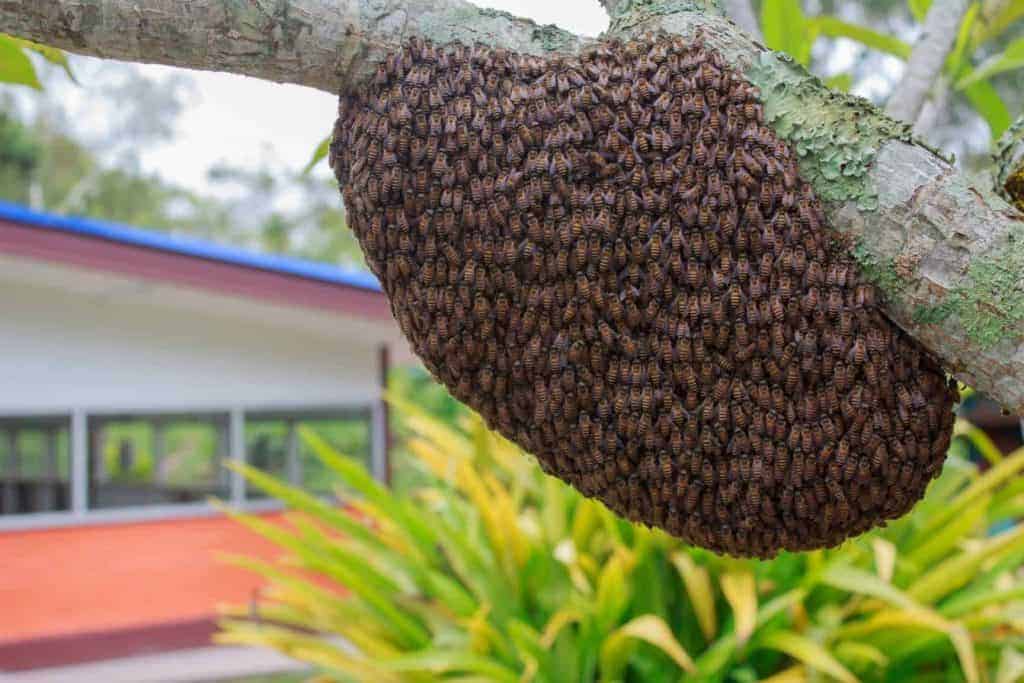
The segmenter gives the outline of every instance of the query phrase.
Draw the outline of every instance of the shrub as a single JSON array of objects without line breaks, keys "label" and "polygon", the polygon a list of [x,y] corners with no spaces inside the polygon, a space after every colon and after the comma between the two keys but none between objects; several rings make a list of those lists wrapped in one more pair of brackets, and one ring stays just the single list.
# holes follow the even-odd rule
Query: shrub
[{"label": "shrub", "polygon": [[[394,681],[727,681],[834,679],[842,681],[1016,681],[1024,674],[1024,525],[1016,521],[1024,509],[1024,447],[1004,460],[980,431],[960,422],[949,460],[923,501],[905,518],[830,550],[782,555],[768,562],[729,559],[687,546],[661,532],[631,525],[541,471],[532,460],[470,416],[457,429],[409,405],[400,405],[410,432],[408,466],[423,469],[414,488],[402,496],[374,481],[357,462],[335,452],[313,432],[302,435],[337,477],[350,508],[345,511],[254,469],[242,468],[249,480],[291,507],[284,524],[232,511],[231,515],[284,550],[276,563],[234,557],[235,562],[264,576],[269,584],[257,605],[228,609],[217,641],[269,646],[316,666],[325,680]],[[984,473],[963,458],[969,441],[990,460]]]}]

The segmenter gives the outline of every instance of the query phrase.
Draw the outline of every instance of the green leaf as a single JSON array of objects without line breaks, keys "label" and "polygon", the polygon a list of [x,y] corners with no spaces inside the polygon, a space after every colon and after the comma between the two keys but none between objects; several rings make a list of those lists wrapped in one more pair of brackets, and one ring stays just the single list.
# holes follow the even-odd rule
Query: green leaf
[{"label": "green leaf", "polygon": [[252,530],[295,554],[305,567],[329,578],[344,586],[358,597],[372,610],[380,616],[380,623],[387,624],[406,646],[422,646],[429,642],[429,633],[424,626],[417,621],[409,611],[400,609],[393,599],[393,592],[382,577],[373,571],[367,563],[352,555],[327,557],[322,553],[314,550],[288,530],[253,515],[244,514],[225,509],[226,513]]},{"label": "green leaf", "polygon": [[860,569],[848,566],[839,565],[828,568],[821,576],[821,580],[828,585],[855,594],[875,597],[898,607],[906,609],[921,609],[920,605],[907,595],[894,586],[883,581],[875,575]]},{"label": "green leaf", "polygon": [[667,623],[660,617],[648,614],[633,619],[609,635],[605,640],[601,649],[601,671],[603,680],[617,680],[624,668],[629,654],[629,649],[625,647],[628,640],[632,639],[644,641],[658,648],[672,659],[680,668],[689,673],[696,673],[695,663],[673,634]]},{"label": "green leaf", "polygon": [[71,69],[69,61],[65,52],[59,49],[37,43],[20,38],[11,36],[7,36],[24,49],[32,51],[41,56],[47,61],[62,68],[70,80],[77,85],[80,85]]},{"label": "green leaf", "polygon": [[1024,470],[1024,448],[1019,448],[987,471],[962,491],[951,501],[945,504],[942,509],[931,517],[916,536],[920,539],[927,539],[937,533],[956,517],[963,514],[967,509],[988,493],[998,488]]},{"label": "green leaf", "polygon": [[948,636],[957,654],[963,674],[969,682],[974,683],[979,679],[975,654],[970,635],[962,624],[950,622],[933,612],[924,610],[884,610],[875,612],[871,618],[841,627],[832,633],[835,639],[850,638],[860,638],[873,633],[890,629],[929,629],[944,633]]},{"label": "green leaf", "polygon": [[751,571],[740,571],[725,574],[721,578],[721,586],[726,599],[733,611],[735,618],[735,631],[738,643],[742,645],[747,641],[754,631],[757,620],[757,596],[754,576]]},{"label": "green leaf", "polygon": [[956,618],[973,611],[978,610],[993,604],[1006,603],[1019,600],[1024,600],[1024,585],[1019,585],[1007,589],[997,588],[984,590],[979,592],[961,592],[944,603],[940,610],[943,615],[950,618]]},{"label": "green leaf", "polygon": [[706,642],[711,642],[717,632],[717,619],[715,607],[715,599],[709,574],[705,567],[697,565],[691,557],[686,552],[679,552],[672,556],[672,562],[683,579],[686,591],[695,614],[700,628]]},{"label": "green leaf", "polygon": [[837,660],[822,646],[806,637],[791,631],[775,631],[758,639],[758,645],[765,648],[777,650],[786,654],[814,669],[831,676],[844,683],[857,683],[857,678]]},{"label": "green leaf", "polygon": [[845,641],[835,646],[834,650],[837,657],[841,660],[868,663],[883,667],[887,665],[889,660],[887,656],[879,649],[873,646],[867,644],[854,641]]},{"label": "green leaf", "polygon": [[911,13],[918,22],[923,22],[931,5],[932,0],[908,0],[908,7]]},{"label": "green leaf", "polygon": [[0,82],[19,85],[24,85],[39,90],[43,88],[39,81],[34,67],[31,61],[22,49],[20,44],[12,37],[0,33]]},{"label": "green leaf", "polygon": [[320,142],[315,149],[310,160],[303,169],[302,174],[309,174],[317,164],[325,158],[326,158],[329,153],[332,136],[329,135]]},{"label": "green leaf", "polygon": [[958,80],[956,84],[957,89],[963,89],[970,85],[987,79],[993,76],[1015,70],[1024,67],[1024,37],[1010,43],[1003,52],[993,55]]},{"label": "green leaf", "polygon": [[250,482],[265,492],[293,508],[307,513],[326,524],[368,545],[382,547],[379,537],[362,523],[353,518],[350,514],[329,505],[317,497],[284,483],[270,475],[250,465],[237,463],[228,463],[226,467],[240,473]]},{"label": "green leaf", "polygon": [[906,555],[906,560],[919,568],[923,568],[946,556],[984,520],[991,499],[990,495],[984,497],[970,506],[936,533],[922,539],[925,542]]},{"label": "green leaf", "polygon": [[275,648],[287,655],[342,673],[357,680],[379,683],[401,683],[400,678],[381,668],[380,664],[358,655],[346,652],[339,646],[322,639],[318,635],[303,633],[290,629],[264,624],[254,624],[232,620],[220,623],[222,631],[214,636],[214,642],[224,644],[234,644]]},{"label": "green leaf", "polygon": [[392,492],[375,480],[360,461],[339,453],[313,430],[306,427],[300,427],[298,431],[302,439],[313,451],[316,457],[345,482],[391,518],[396,524],[417,546],[426,557],[436,561],[435,537],[428,524],[414,513],[410,514],[400,500],[395,497]]},{"label": "green leaf", "polygon": [[518,679],[514,672],[485,656],[464,650],[434,648],[417,651],[395,658],[383,660],[376,664],[390,671],[401,672],[426,671],[434,673],[465,672],[482,675],[488,680],[512,683],[517,683]]},{"label": "green leaf", "polygon": [[834,16],[824,15],[809,20],[809,25],[822,35],[830,37],[841,37],[853,40],[873,49],[905,59],[909,58],[912,48],[909,44],[893,36],[887,35],[866,27],[846,22]]},{"label": "green leaf", "polygon": [[970,41],[971,29],[978,15],[980,7],[980,3],[972,3],[967,10],[961,23],[955,43],[947,62],[948,69],[954,76],[960,73],[962,67],[964,54]]},{"label": "green leaf", "polygon": [[1024,3],[1017,0],[997,0],[993,2],[984,2],[980,17],[974,28],[972,38],[974,45],[982,45],[993,39],[998,37],[1024,17]]},{"label": "green leaf", "polygon": [[765,0],[762,5],[762,28],[766,45],[772,49],[784,51],[800,64],[807,65],[810,59],[811,43],[809,25],[798,0]]},{"label": "green leaf", "polygon": [[611,628],[621,617],[628,606],[630,595],[631,584],[623,555],[620,553],[613,556],[606,564],[602,571],[597,584],[596,604],[599,629],[606,630]]},{"label": "green leaf", "polygon": [[995,683],[1012,683],[1024,680],[1024,655],[1012,647],[1008,645],[1003,648],[1001,653],[995,680]]},{"label": "green leaf", "polygon": [[473,614],[479,607],[477,603],[465,588],[457,581],[445,574],[432,569],[427,569],[424,573],[425,587],[430,594],[436,597],[457,615],[467,617]]},{"label": "green leaf", "polygon": [[924,603],[931,603],[941,599],[969,582],[984,561],[1005,551],[1010,551],[1015,548],[1024,547],[1024,525],[1019,525],[1008,531],[988,539],[981,545],[952,556],[924,575],[915,580],[907,592],[912,597]]},{"label": "green leaf", "polygon": [[826,86],[834,90],[837,90],[843,92],[849,92],[853,85],[853,76],[849,73],[840,73],[825,79]]}]

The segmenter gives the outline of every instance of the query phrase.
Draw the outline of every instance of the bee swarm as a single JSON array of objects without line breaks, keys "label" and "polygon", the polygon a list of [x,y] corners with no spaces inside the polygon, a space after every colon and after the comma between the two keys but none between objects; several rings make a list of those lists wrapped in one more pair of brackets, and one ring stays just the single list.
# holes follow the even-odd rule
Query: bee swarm
[{"label": "bee swarm", "polygon": [[630,519],[659,527],[694,544],[731,555],[770,557],[779,551],[824,548],[905,513],[939,472],[950,440],[955,393],[934,358],[881,314],[875,293],[831,234],[812,188],[798,176],[795,152],[764,124],[758,90],[702,44],[662,37],[595,47],[578,58],[544,59],[481,46],[440,49],[416,39],[388,58],[364,93],[342,99],[330,154],[351,224],[406,336],[431,372],[494,428],[536,456],[543,468]]}]

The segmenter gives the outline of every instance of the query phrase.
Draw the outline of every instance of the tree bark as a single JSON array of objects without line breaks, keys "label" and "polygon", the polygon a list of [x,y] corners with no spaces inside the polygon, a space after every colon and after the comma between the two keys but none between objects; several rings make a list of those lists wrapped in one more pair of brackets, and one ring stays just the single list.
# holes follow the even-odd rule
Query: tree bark
[{"label": "tree bark", "polygon": [[357,84],[372,75],[381,59],[412,35],[420,35],[441,44],[457,41],[501,45],[522,53],[576,52],[586,40],[550,25],[546,26],[502,12],[480,8],[463,0],[188,0],[0,0],[0,30],[79,54],[121,60],[242,74],[266,80],[304,85],[337,94],[343,84]]},{"label": "tree bark", "polygon": [[918,117],[931,89],[938,79],[956,38],[958,27],[967,9],[968,0],[935,0],[926,15],[922,35],[915,45],[907,63],[904,75],[894,89],[886,107],[886,113],[898,120],[914,123]]},{"label": "tree bark", "polygon": [[[824,201],[832,226],[850,239],[852,252],[864,272],[883,292],[889,317],[936,353],[954,375],[1017,413],[1024,413],[1024,217],[986,186],[965,176],[917,139],[909,129],[860,99],[833,93],[786,56],[770,52],[722,15],[716,0],[602,0],[611,15],[610,37],[629,37],[652,31],[674,32],[693,39],[699,35],[760,88],[767,120],[800,154],[800,171]],[[575,53],[588,40],[500,12],[479,9],[461,0],[211,0],[184,3],[174,0],[0,0],[0,30],[83,54],[217,70],[312,86],[331,92],[357,88],[374,72],[381,56],[413,34],[441,43],[478,41],[534,54]]]}]

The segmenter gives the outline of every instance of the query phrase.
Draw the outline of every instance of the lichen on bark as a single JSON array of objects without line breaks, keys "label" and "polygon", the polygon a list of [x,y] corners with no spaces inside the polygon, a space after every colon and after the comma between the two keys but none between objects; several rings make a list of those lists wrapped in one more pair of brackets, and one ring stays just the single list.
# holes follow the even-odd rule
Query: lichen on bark
[{"label": "lichen on bark", "polygon": [[856,202],[857,207],[864,211],[876,210],[878,194],[868,176],[868,172],[882,144],[893,139],[912,142],[912,133],[910,127],[883,114],[862,98],[829,90],[823,83],[791,58],[781,53],[766,52],[746,73],[761,90],[767,122],[793,146],[798,155],[801,175],[811,182],[822,200],[829,203]]},{"label": "lichen on bark", "polygon": [[989,255],[973,259],[963,282],[947,292],[943,301],[936,306],[919,306],[914,313],[914,321],[923,324],[941,323],[954,316],[960,321],[970,338],[982,348],[989,349],[1016,335],[1015,328],[1024,322],[1024,282],[1019,278],[1024,269],[1024,227],[1006,234],[1003,244],[993,249]]}]

